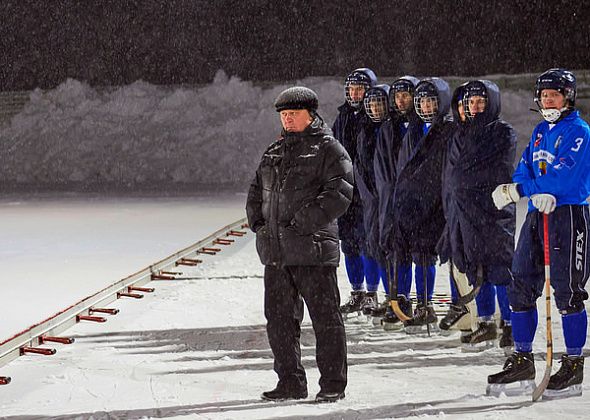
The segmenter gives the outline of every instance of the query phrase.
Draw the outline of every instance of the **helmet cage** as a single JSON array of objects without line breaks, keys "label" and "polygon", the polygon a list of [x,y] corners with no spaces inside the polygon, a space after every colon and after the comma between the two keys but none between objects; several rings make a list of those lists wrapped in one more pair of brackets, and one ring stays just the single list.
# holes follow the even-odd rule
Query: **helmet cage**
[{"label": "helmet cage", "polygon": [[[389,107],[393,110],[400,115],[405,115],[410,112],[413,106],[414,101],[413,101],[415,89],[414,85],[410,81],[403,79],[394,82],[391,86],[389,97]],[[395,94],[402,92],[408,92],[412,98],[409,108],[405,110],[401,110],[398,106],[395,99]]]},{"label": "helmet cage", "polygon": [[387,117],[389,113],[389,105],[388,96],[386,92],[380,89],[371,89],[366,92],[364,99],[364,108],[366,113],[373,122],[380,122],[384,121]]},{"label": "helmet cage", "polygon": [[[475,82],[475,83],[467,85],[462,99],[462,104],[465,115],[467,118],[472,119],[476,116],[478,112],[471,109],[471,105],[476,106],[483,101],[484,107],[483,111],[487,108],[488,102],[488,98],[487,91],[484,85],[479,82]],[[479,98],[477,100],[474,98]]]},{"label": "helmet cage", "polygon": [[359,99],[354,99],[351,94],[351,86],[361,86],[365,88],[365,92],[370,88],[371,84],[371,80],[368,75],[362,72],[353,72],[346,78],[345,83],[345,97],[348,104],[352,107],[358,109],[362,104],[364,95],[360,95]]},{"label": "helmet cage", "polygon": [[[439,105],[438,94],[435,87],[429,83],[418,86],[418,87],[414,96],[414,107],[418,116],[425,122],[429,123],[433,122],[438,113]],[[427,107],[423,105],[430,105]]]}]

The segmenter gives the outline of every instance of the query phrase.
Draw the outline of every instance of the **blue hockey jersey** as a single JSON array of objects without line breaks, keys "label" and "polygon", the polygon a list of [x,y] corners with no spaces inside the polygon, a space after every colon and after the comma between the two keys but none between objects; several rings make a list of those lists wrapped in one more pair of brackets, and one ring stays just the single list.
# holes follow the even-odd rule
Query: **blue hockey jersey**
[{"label": "blue hockey jersey", "polygon": [[[579,112],[575,110],[556,124],[550,124],[546,121],[542,122],[535,127],[529,144],[523,153],[520,161],[513,175],[513,182],[520,184],[519,190],[528,197],[540,193],[546,193],[554,195],[557,201],[557,206],[566,205],[581,205],[586,204],[586,199],[590,194],[590,129],[587,123],[579,116]],[[535,209],[529,201],[529,212]]]}]

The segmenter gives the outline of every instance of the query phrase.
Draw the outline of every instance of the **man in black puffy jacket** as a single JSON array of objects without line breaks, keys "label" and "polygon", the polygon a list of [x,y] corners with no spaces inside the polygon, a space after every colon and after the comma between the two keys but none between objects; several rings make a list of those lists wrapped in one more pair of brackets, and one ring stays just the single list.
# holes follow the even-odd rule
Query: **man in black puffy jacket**
[{"label": "man in black puffy jacket", "polygon": [[247,213],[250,227],[256,234],[256,246],[261,261],[265,266],[265,312],[268,338],[274,357],[274,368],[279,378],[278,387],[261,395],[266,401],[307,398],[307,384],[305,371],[302,364],[299,339],[304,299],[308,308],[316,337],[316,360],[321,376],[319,382],[321,390],[316,397],[317,402],[331,402],[343,398],[347,380],[346,339],[342,316],[339,310],[340,297],[337,285],[336,270],[340,255],[337,220],[347,209],[352,199],[353,183],[352,164],[348,154],[316,112],[318,105],[317,95],[312,90],[302,87],[294,87],[281,92],[275,103],[283,127],[282,136],[265,151],[248,194]]}]

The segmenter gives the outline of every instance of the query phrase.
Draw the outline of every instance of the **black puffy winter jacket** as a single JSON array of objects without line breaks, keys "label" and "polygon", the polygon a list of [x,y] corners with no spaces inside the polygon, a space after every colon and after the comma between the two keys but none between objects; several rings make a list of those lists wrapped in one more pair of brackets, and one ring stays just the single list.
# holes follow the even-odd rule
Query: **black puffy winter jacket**
[{"label": "black puffy winter jacket", "polygon": [[256,234],[256,246],[261,261],[264,265],[287,266],[312,265],[334,266],[339,264],[340,249],[336,219],[346,211],[352,199],[353,183],[352,165],[349,155],[340,143],[332,137],[332,132],[321,118],[317,118],[301,133],[283,132],[281,138],[269,146],[263,155],[249,191],[246,207],[249,225]]}]

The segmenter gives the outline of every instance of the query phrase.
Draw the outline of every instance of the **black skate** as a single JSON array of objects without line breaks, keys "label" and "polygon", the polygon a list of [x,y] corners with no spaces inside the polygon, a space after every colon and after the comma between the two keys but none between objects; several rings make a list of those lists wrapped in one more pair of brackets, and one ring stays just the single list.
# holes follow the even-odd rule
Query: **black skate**
[{"label": "black skate", "polygon": [[575,356],[563,355],[560,362],[562,366],[555,374],[551,376],[547,387],[543,394],[543,399],[556,399],[582,395],[583,370],[584,366],[584,360],[583,356]]},{"label": "black skate", "polygon": [[501,336],[499,342],[499,347],[503,350],[505,355],[507,356],[511,354],[513,350],[514,346],[514,342],[512,334],[512,329],[511,325],[506,325],[503,320],[501,323],[502,331]]},{"label": "black skate", "polygon": [[494,346],[494,341],[497,337],[497,330],[495,322],[490,321],[488,322],[481,322],[476,330],[461,337],[462,351],[467,352],[477,352],[485,350]]},{"label": "black skate", "polygon": [[339,308],[345,320],[348,320],[360,316],[362,312],[361,309],[362,302],[364,301],[365,295],[365,290],[359,291],[351,291],[350,300]]},{"label": "black skate", "polygon": [[371,312],[372,321],[373,325],[381,325],[382,321],[382,320],[386,315],[387,310],[390,306],[389,301],[389,297],[387,294],[384,301],[382,302],[374,309]]},{"label": "black skate", "polygon": [[361,304],[361,309],[362,313],[366,316],[368,321],[372,320],[372,311],[378,308],[378,303],[377,292],[367,292],[363,301]]},{"label": "black skate", "polygon": [[488,376],[488,385],[486,391],[486,395],[497,396],[504,394],[507,396],[526,395],[532,395],[536,385],[534,381],[535,373],[534,357],[532,353],[524,353],[516,352],[508,357],[501,372]]},{"label": "black skate", "polygon": [[469,314],[468,308],[464,305],[457,305],[451,304],[445,316],[441,320],[438,327],[442,330],[447,331],[461,320],[465,316]]},{"label": "black skate", "polygon": [[[384,317],[381,321],[382,326],[385,331],[397,331],[401,330],[404,326],[403,322],[399,319],[390,306],[389,306]],[[400,308],[407,316],[412,317],[412,304],[405,296],[401,295],[397,299]]]},{"label": "black skate", "polygon": [[404,322],[405,331],[409,334],[417,334],[427,332],[429,327],[431,331],[438,331],[437,316],[431,303],[425,305],[419,302],[414,312],[413,317],[409,320]]}]

